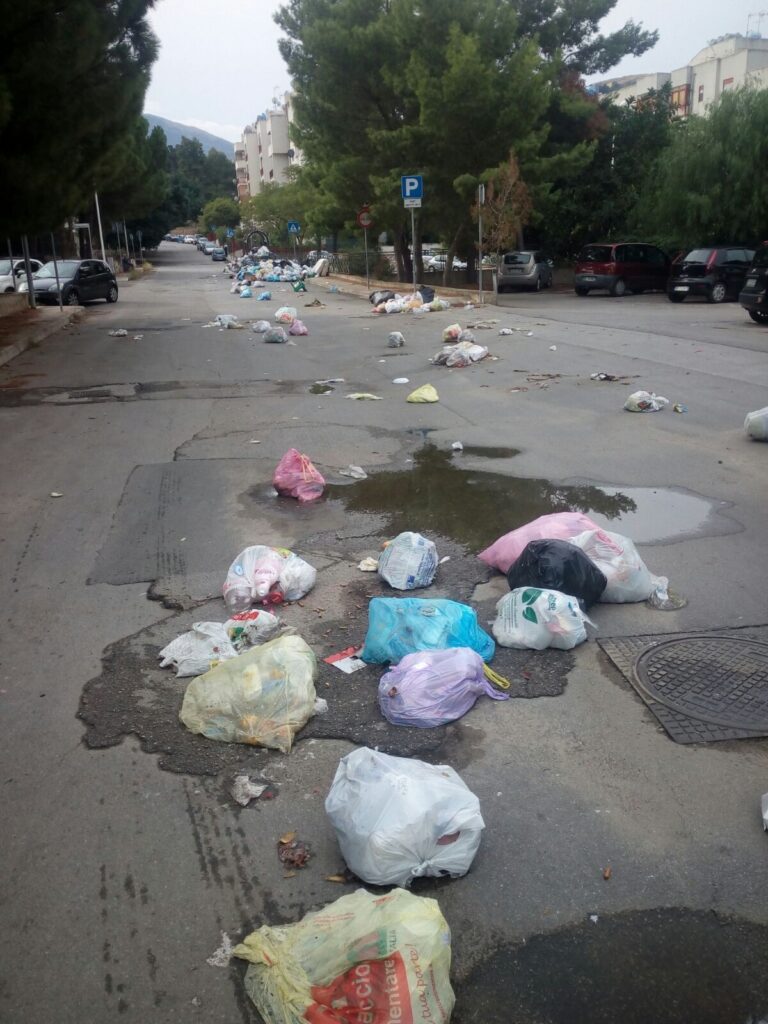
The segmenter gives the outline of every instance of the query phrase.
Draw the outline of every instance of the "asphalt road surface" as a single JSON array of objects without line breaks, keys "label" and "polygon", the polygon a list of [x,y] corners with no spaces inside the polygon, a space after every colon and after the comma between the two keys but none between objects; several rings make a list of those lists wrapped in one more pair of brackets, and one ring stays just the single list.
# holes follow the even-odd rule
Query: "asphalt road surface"
[{"label": "asphalt road surface", "polygon": [[[708,630],[766,640],[766,448],[742,434],[745,412],[768,405],[768,335],[735,304],[669,303],[664,296],[503,295],[499,307],[375,318],[367,302],[313,281],[306,297],[273,283],[273,302],[250,302],[230,293],[228,276],[189,246],[163,246],[152,275],[123,289],[117,306],[93,305],[82,321],[0,369],[0,561],[3,836],[0,1019],[7,1022],[256,1021],[242,986],[243,965],[210,966],[223,932],[235,942],[260,924],[294,921],[355,887],[326,880],[344,867],[322,804],[340,757],[359,743],[454,766],[480,799],[487,830],[471,872],[463,879],[418,882],[416,892],[437,898],[451,927],[457,1024],[748,1021],[768,1015],[766,980],[768,860],[758,804],[768,785],[768,739],[685,745],[673,743],[595,640]],[[473,556],[499,535],[542,512],[576,506],[636,540],[646,561],[688,603],[670,612],[637,605],[597,605],[588,643],[571,652],[501,651],[493,665],[512,680],[513,700],[480,702],[459,724],[435,730],[398,729],[383,721],[374,701],[379,669],[348,676],[324,665],[317,685],[330,710],[310,721],[289,756],[221,744],[188,734],[176,718],[186,683],[157,668],[157,650],[197,620],[225,618],[220,588],[230,561],[247,543],[290,545],[319,569],[318,585],[303,602],[281,612],[322,657],[363,640],[368,600],[385,586],[356,565],[399,529],[424,530],[449,557],[430,593],[472,602],[485,625],[507,584]],[[273,495],[270,484],[274,464],[291,445],[308,453],[330,483],[327,499],[307,509]],[[311,333],[288,346],[265,345],[257,334],[206,326],[217,312],[254,320],[285,303],[297,305]],[[459,371],[430,365],[446,324],[499,321],[476,335],[496,357]],[[228,794],[233,774],[245,769],[271,780],[278,796],[243,809]],[[313,846],[309,866],[288,878],[276,855],[277,837],[292,829]],[[660,393],[688,410],[632,416],[621,408],[628,392],[641,388]],[[440,391],[436,405],[407,405],[407,392],[428,381]],[[358,483],[339,473],[351,463],[365,467],[370,479]],[[406,347],[387,348],[388,331],[403,330]],[[323,395],[310,389],[327,378],[344,378]],[[352,392],[374,392],[383,401],[348,401]],[[620,383],[590,380],[598,370],[622,377]]]}]

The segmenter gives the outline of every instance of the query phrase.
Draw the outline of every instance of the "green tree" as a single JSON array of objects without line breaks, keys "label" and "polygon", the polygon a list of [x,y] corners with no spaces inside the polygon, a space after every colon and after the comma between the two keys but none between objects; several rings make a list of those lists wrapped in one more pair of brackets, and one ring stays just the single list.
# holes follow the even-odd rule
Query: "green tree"
[{"label": "green tree", "polygon": [[753,244],[763,240],[768,219],[768,184],[765,173],[768,162],[768,90],[743,89],[722,94],[705,117],[692,117],[677,126],[670,145],[658,158],[637,206],[636,221],[639,228],[672,249],[729,241]]},{"label": "green tree", "polygon": [[199,228],[203,233],[218,232],[219,236],[223,238],[227,228],[233,228],[239,226],[241,219],[241,209],[239,203],[227,197],[219,197],[208,202],[203,208]]},{"label": "green tree", "polygon": [[235,167],[232,159],[215,149],[211,149],[206,155],[202,181],[204,202],[206,202],[218,196],[227,195],[235,196]]},{"label": "green tree", "polygon": [[109,150],[118,145],[140,115],[157,44],[145,17],[155,0],[69,0],[66,4],[53,0],[26,0],[2,5],[3,44],[0,59],[0,194],[7,198],[0,210],[0,235],[51,230],[91,195],[97,178],[96,169]]}]

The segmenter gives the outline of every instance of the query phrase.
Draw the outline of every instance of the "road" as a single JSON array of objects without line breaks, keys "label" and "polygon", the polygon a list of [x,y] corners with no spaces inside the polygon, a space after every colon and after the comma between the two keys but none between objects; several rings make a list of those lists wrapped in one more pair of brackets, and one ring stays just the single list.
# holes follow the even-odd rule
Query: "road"
[{"label": "road", "polygon": [[[747,441],[741,429],[746,411],[768,405],[768,336],[735,305],[669,304],[663,296],[504,295],[499,307],[377,319],[366,302],[314,281],[306,298],[273,284],[274,301],[257,305],[230,294],[228,277],[190,247],[163,246],[153,276],[124,288],[117,306],[94,305],[79,324],[0,369],[0,523],[4,819],[1,1019],[12,1024],[33,1021],[256,1021],[244,993],[240,962],[219,969],[206,963],[225,933],[234,941],[265,922],[289,922],[351,889],[325,879],[344,867],[322,804],[340,757],[359,743],[454,766],[480,799],[487,830],[471,872],[465,879],[420,882],[418,891],[437,899],[451,926],[457,1022],[745,1021],[768,1013],[764,960],[768,952],[768,864],[758,802],[768,785],[768,745],[758,738],[688,746],[672,742],[595,640],[712,629],[766,640],[765,446]],[[322,656],[363,640],[368,599],[382,588],[356,566],[397,529],[425,530],[449,556],[431,593],[472,601],[485,624],[507,585],[473,558],[483,544],[541,511],[576,503],[636,539],[651,570],[666,575],[688,604],[669,613],[638,605],[595,606],[589,642],[573,652],[501,652],[493,665],[512,678],[515,700],[479,703],[460,723],[438,730],[396,729],[375,708],[376,670],[346,676],[324,665],[318,685],[330,712],[311,721],[289,756],[214,743],[187,734],[176,718],[185,682],[155,668],[158,648],[199,620],[225,618],[219,590],[230,561],[246,543],[290,545],[320,570],[316,590],[283,614]],[[329,500],[305,509],[272,496],[271,470],[290,445],[307,452],[329,481]],[[311,332],[288,346],[264,345],[256,334],[206,326],[217,312],[252,318],[295,300]],[[488,317],[499,323],[477,334],[496,358],[454,372],[430,364],[444,326]],[[265,774],[280,790],[275,800],[241,810],[228,795],[232,776],[244,768]],[[276,857],[276,837],[294,828],[313,846],[311,865],[287,879]],[[685,405],[688,412],[629,415],[622,401],[640,387]],[[437,405],[408,405],[407,391],[429,381],[440,391]],[[357,484],[338,472],[351,463],[365,467],[370,478]],[[310,393],[313,381],[344,377],[327,395]],[[405,349],[385,346],[393,328],[406,333]],[[626,377],[626,384],[592,381],[597,370]],[[383,401],[347,401],[356,390],[376,393]]]}]

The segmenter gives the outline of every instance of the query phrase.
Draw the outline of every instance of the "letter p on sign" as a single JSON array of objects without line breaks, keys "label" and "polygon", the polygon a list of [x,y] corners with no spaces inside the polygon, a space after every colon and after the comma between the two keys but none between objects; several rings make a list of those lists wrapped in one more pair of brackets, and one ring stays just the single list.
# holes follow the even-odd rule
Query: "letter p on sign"
[{"label": "letter p on sign", "polygon": [[403,199],[421,199],[423,196],[423,179],[421,175],[405,175],[401,177],[401,191]]}]

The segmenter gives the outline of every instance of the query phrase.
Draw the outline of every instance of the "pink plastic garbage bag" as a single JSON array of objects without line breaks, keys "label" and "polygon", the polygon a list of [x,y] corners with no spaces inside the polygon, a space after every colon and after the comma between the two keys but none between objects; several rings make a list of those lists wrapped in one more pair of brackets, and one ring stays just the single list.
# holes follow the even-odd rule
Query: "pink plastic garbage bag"
[{"label": "pink plastic garbage bag", "polygon": [[505,573],[519,557],[529,542],[536,540],[553,539],[569,541],[573,537],[587,530],[596,530],[600,528],[588,516],[578,512],[562,512],[544,515],[501,537],[478,555],[479,559]]},{"label": "pink plastic garbage bag", "polygon": [[325,485],[325,480],[307,456],[292,448],[287,451],[276,467],[273,478],[273,484],[278,493],[295,498],[302,502],[309,502],[317,499],[322,495]]},{"label": "pink plastic garbage bag", "polygon": [[383,714],[392,724],[422,728],[435,727],[460,718],[470,710],[479,696],[485,694],[496,700],[508,700],[508,694],[495,689],[484,674],[483,658],[469,647],[431,651],[420,651],[406,656],[393,668],[382,676],[379,685],[379,702]]}]

